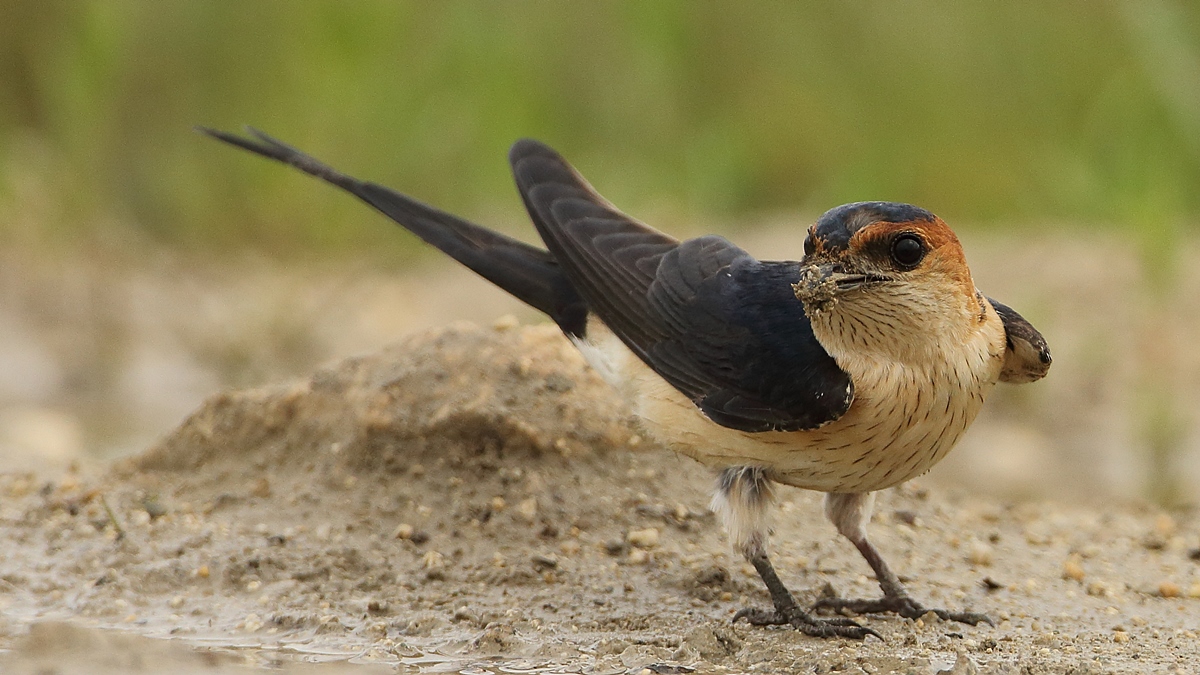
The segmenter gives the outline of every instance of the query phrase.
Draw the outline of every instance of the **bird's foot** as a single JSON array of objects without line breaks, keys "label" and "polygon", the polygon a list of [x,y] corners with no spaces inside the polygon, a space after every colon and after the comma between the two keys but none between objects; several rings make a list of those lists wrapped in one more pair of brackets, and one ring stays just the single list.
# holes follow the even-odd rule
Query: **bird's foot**
[{"label": "bird's foot", "polygon": [[737,612],[733,619],[734,623],[743,618],[749,623],[757,626],[780,625],[790,625],[797,630],[809,636],[825,638],[838,637],[861,640],[870,635],[883,639],[876,631],[862,626],[850,619],[842,617],[827,619],[816,618],[798,607],[785,609],[766,610],[758,608],[745,608]]},{"label": "bird's foot", "polygon": [[906,595],[886,595],[878,599],[872,600],[849,600],[836,597],[825,597],[818,600],[812,607],[813,611],[828,610],[837,612],[846,611],[856,614],[894,613],[906,618],[918,619],[931,611],[943,621],[953,621],[974,626],[983,623],[994,626],[994,622],[984,614],[972,612],[956,612],[943,609],[935,609],[927,608]]}]

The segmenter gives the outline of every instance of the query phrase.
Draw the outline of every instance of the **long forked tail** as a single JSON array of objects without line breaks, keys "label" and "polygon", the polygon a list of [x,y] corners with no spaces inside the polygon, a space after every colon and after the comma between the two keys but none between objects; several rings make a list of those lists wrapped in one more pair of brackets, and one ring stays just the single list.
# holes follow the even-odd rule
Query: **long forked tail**
[{"label": "long forked tail", "polygon": [[583,335],[588,307],[549,252],[462,219],[380,185],[359,180],[339,172],[301,151],[285,144],[256,129],[247,127],[248,138],[204,127],[195,127],[198,132],[252,152],[287,164],[351,193],[425,241],[524,302],[547,314],[568,334]]}]

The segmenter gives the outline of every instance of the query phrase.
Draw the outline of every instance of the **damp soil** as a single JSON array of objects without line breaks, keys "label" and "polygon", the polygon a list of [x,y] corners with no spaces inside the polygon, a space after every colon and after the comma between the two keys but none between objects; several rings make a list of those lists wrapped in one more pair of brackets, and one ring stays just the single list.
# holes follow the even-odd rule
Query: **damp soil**
[{"label": "damp soil", "polygon": [[[1003,501],[924,487],[919,480],[881,494],[872,526],[873,538],[919,600],[930,606],[986,612],[995,627],[870,615],[859,619],[884,638],[859,641],[813,639],[791,630],[731,623],[736,610],[770,602],[752,568],[733,554],[707,506],[712,472],[641,439],[622,404],[552,326],[522,327],[508,320],[487,328],[461,323],[412,336],[379,353],[341,362],[300,381],[215,396],[147,452],[92,472],[0,473],[0,670],[7,672],[238,672],[275,667],[288,672],[636,673],[831,672],[860,673],[1101,673],[1192,672],[1200,661],[1200,525],[1192,512],[1165,513],[1143,505]],[[862,560],[822,517],[818,494],[781,488],[772,548],[777,569],[804,602],[831,588],[850,598],[879,593]]]}]

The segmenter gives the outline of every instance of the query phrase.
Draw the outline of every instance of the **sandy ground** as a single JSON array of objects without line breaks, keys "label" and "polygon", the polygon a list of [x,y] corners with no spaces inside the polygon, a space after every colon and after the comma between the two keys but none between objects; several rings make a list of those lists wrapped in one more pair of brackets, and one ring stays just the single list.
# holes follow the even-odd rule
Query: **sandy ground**
[{"label": "sandy ground", "polygon": [[[769,602],[753,570],[732,554],[706,506],[712,474],[701,466],[654,448],[629,426],[627,412],[553,327],[456,324],[415,335],[377,354],[344,361],[293,383],[216,395],[151,450],[100,470],[0,473],[0,672],[236,672],[267,667],[299,672],[624,673],[736,672],[957,673],[1110,673],[1193,672],[1200,662],[1200,525],[1193,510],[1166,513],[1113,500],[1099,507],[1056,502],[1010,501],[913,483],[881,494],[873,526],[874,538],[915,595],[929,605],[982,610],[996,619],[995,628],[870,615],[861,619],[885,638],[858,642],[809,638],[789,630],[730,624],[736,609]],[[866,565],[820,516],[819,494],[783,489],[772,552],[785,581],[810,601],[828,584],[845,596],[876,595]]]}]

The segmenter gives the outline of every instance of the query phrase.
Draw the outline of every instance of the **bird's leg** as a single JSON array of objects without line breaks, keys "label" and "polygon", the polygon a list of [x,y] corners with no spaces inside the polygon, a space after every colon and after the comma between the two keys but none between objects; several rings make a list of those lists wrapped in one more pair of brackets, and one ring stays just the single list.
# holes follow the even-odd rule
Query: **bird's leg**
[{"label": "bird's leg", "polygon": [[913,619],[919,618],[931,610],[941,619],[976,625],[982,622],[994,625],[990,618],[983,614],[971,612],[954,612],[942,609],[928,609],[910,597],[899,579],[886,563],[879,552],[867,537],[866,528],[874,501],[874,493],[827,493],[825,499],[825,513],[841,534],[849,539],[858,549],[873,570],[883,593],[883,597],[875,600],[848,600],[840,598],[823,598],[815,603],[813,609],[847,610],[856,614],[889,612]]},{"label": "bird's leg", "polygon": [[753,625],[789,625],[810,636],[862,639],[869,635],[879,637],[878,633],[847,618],[819,619],[800,607],[791,593],[780,580],[766,553],[766,540],[769,532],[768,511],[772,498],[771,484],[761,467],[732,467],[721,472],[711,508],[719,514],[735,548],[753,564],[770,594],[775,609],[745,608],[736,613],[733,620],[745,619]]}]

